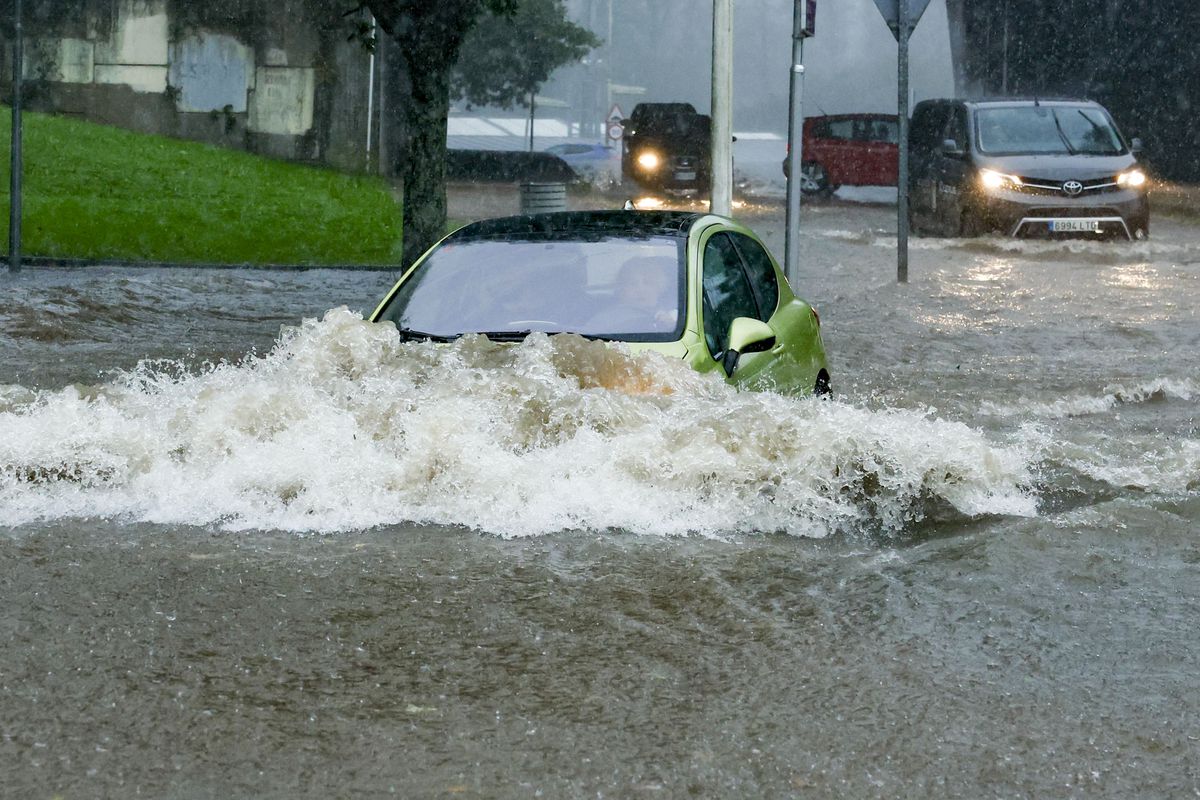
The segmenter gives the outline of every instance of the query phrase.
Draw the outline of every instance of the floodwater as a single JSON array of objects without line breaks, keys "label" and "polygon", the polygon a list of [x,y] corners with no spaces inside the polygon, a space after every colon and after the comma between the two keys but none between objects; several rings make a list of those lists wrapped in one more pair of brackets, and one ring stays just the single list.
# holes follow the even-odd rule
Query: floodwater
[{"label": "floodwater", "polygon": [[[913,240],[909,284],[895,283],[894,208],[836,202],[806,208],[801,292],[820,309],[838,399],[832,402],[735,393],[660,357],[636,357],[571,337],[535,337],[515,348],[469,339],[447,347],[405,342],[360,320],[394,278],[388,273],[32,269],[4,281],[0,326],[0,633],[0,768],[6,797],[370,797],[1190,797],[1200,795],[1200,228],[1160,217],[1146,243]],[[738,211],[782,253],[782,213],[778,203]]]}]

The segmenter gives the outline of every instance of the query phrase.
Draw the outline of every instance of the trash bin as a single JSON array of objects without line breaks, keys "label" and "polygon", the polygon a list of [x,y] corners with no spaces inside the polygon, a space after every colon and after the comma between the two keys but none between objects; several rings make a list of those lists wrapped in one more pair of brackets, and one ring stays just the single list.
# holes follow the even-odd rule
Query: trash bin
[{"label": "trash bin", "polygon": [[520,210],[522,214],[531,214],[563,211],[567,211],[566,184],[562,182],[523,182],[520,186]]}]

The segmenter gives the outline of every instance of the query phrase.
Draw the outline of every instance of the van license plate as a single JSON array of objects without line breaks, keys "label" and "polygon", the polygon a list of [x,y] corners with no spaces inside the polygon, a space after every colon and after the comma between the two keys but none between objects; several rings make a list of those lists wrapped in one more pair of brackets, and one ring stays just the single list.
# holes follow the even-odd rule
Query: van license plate
[{"label": "van license plate", "polygon": [[1096,219],[1057,219],[1051,221],[1050,226],[1051,231],[1055,232],[1072,233],[1100,233],[1100,221]]},{"label": "van license plate", "polygon": [[693,171],[677,171],[675,174],[675,180],[696,180],[696,173]]}]

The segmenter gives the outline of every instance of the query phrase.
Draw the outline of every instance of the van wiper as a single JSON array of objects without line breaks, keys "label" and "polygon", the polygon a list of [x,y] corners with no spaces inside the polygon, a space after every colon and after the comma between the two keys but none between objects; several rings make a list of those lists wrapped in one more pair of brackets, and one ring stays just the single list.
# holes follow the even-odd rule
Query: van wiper
[{"label": "van wiper", "polygon": [[448,342],[453,340],[457,336],[447,336],[420,331],[397,326],[397,330],[400,336],[403,341],[421,341]]},{"label": "van wiper", "polygon": [[1061,139],[1066,147],[1069,154],[1074,155],[1079,154],[1072,146],[1062,127],[1056,110],[1051,112],[1053,118],[1059,135]]},{"label": "van wiper", "polygon": [[[1107,137],[1108,133],[1108,129],[1095,121],[1082,109],[1076,109],[1077,113],[1085,119],[1098,136],[1098,140]],[[1116,154],[1120,151],[1111,147],[1100,149],[1089,149],[1083,152],[1090,155],[1107,155]]]}]

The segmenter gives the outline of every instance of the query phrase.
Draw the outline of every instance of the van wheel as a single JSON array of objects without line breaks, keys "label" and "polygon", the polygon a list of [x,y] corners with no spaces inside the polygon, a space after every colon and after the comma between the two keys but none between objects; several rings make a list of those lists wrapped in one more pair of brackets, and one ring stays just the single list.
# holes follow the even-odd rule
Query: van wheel
[{"label": "van wheel", "polygon": [[983,235],[986,231],[983,222],[977,214],[969,209],[964,209],[959,218],[957,228],[955,235],[959,237],[972,238]]},{"label": "van wheel", "polygon": [[910,235],[917,237],[925,236],[926,230],[920,223],[910,204],[907,213],[908,226]]},{"label": "van wheel", "polygon": [[803,194],[827,196],[833,193],[829,181],[827,172],[823,166],[816,162],[805,162],[802,166],[800,187]]}]

